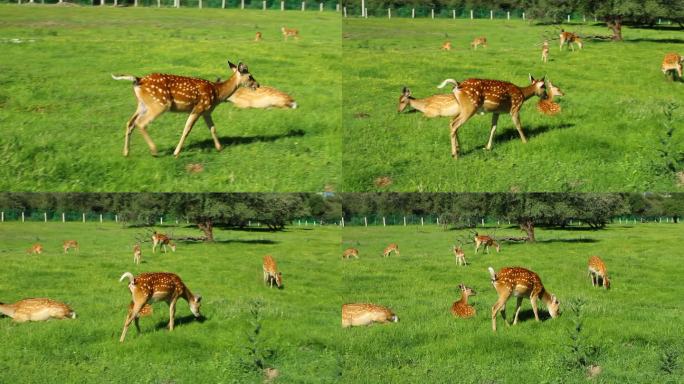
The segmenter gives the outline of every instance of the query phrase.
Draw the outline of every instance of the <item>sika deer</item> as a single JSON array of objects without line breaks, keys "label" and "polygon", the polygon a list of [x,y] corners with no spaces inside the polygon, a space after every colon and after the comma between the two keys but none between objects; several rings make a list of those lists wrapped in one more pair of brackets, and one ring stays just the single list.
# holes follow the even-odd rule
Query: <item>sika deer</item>
[{"label": "sika deer", "polygon": [[42,254],[43,250],[43,246],[39,243],[35,243],[37,244],[34,244],[28,249],[25,251],[29,254]]},{"label": "sika deer", "polygon": [[259,32],[256,32],[254,41],[257,42],[263,41],[262,40],[262,33],[258,31]]},{"label": "sika deer", "polygon": [[342,255],[342,259],[348,259],[352,257],[356,258],[357,260],[359,257],[359,253],[358,249],[354,248],[349,248],[345,250],[344,251]]},{"label": "sika deer", "polygon": [[355,326],[369,325],[375,322],[383,323],[392,322],[398,322],[398,317],[388,308],[377,305],[365,303],[355,303],[353,304],[344,304],[342,307],[342,327],[345,328]]},{"label": "sika deer", "polygon": [[547,63],[548,62],[549,48],[549,44],[548,40],[544,40],[542,48],[542,52],[541,59],[543,63]]},{"label": "sika deer", "polygon": [[[682,70],[684,61],[684,57],[676,53],[667,53],[664,58],[661,66],[661,70],[663,74],[667,76],[668,72],[673,71],[677,74],[680,79],[682,79]],[[672,76],[673,80],[674,80],[674,75]]]},{"label": "sika deer", "polygon": [[18,301],[13,304],[4,304],[0,303],[0,313],[6,316],[13,318],[13,322],[40,321],[44,321],[52,318],[59,319],[69,318],[76,319],[76,313],[66,304],[53,300],[45,298],[31,298]]},{"label": "sika deer", "polygon": [[588,263],[588,274],[592,282],[592,286],[596,287],[602,285],[606,290],[610,288],[610,279],[608,278],[607,269],[605,264],[601,258],[597,256],[590,256]]},{"label": "sika deer", "polygon": [[283,26],[281,29],[281,31],[284,37],[284,40],[287,41],[290,36],[294,37],[295,41],[299,39],[299,30],[297,29],[287,28]]},{"label": "sika deer", "polygon": [[451,311],[453,315],[458,317],[465,318],[473,317],[476,315],[476,311],[474,307],[468,305],[467,301],[469,296],[473,296],[477,294],[471,287],[467,287],[463,284],[459,284],[459,288],[461,292],[461,300],[457,301],[452,304]]},{"label": "sika deer", "polygon": [[452,43],[449,41],[445,41],[442,45],[440,49],[448,51],[452,49]]},{"label": "sika deer", "polygon": [[460,106],[460,113],[453,118],[450,124],[450,131],[452,151],[452,157],[457,160],[459,151],[458,136],[458,129],[473,116],[478,112],[492,112],[492,126],[486,150],[490,150],[500,114],[510,114],[523,143],[527,143],[520,121],[519,112],[524,102],[535,95],[540,96],[544,93],[545,83],[543,78],[538,80],[529,75],[530,85],[526,87],[519,87],[511,83],[497,80],[471,79],[458,83],[452,79],[447,79],[437,87],[442,89],[447,83],[457,84],[453,92]]},{"label": "sika deer", "polygon": [[401,113],[409,106],[421,112],[428,118],[437,117],[451,117],[457,115],[460,110],[458,102],[452,93],[446,94],[438,94],[420,99],[413,98],[409,88],[404,87],[399,100],[398,108],[398,112]]},{"label": "sika deer", "polygon": [[248,87],[254,89],[260,86],[249,72],[247,66],[242,63],[235,65],[228,60],[228,64],[233,74],[227,81],[213,83],[209,81],[197,78],[155,73],[141,78],[129,75],[111,75],[114,80],[128,80],[134,82],[134,90],[138,103],[138,108],[128,122],[125,129],[124,156],[128,156],[129,150],[129,139],[134,127],[138,126],[152,154],[156,156],[157,152],[156,146],[147,133],[147,126],[166,111],[190,113],[177,146],[174,151],[174,156],[178,157],[188,135],[199,117],[203,118],[210,131],[216,149],[220,151],[222,147],[216,134],[216,129],[210,114],[218,104],[225,101],[241,86]]},{"label": "sika deer", "polygon": [[476,231],[474,234],[475,250],[476,255],[480,247],[480,246],[484,245],[484,250],[487,254],[489,251],[489,247],[494,246],[498,254],[500,251],[500,247],[498,243],[491,237],[487,235],[479,235]]},{"label": "sika deer", "polygon": [[460,246],[455,246],[454,244],[453,248],[453,252],[455,256],[457,265],[467,265],[464,252]]},{"label": "sika deer", "polygon": [[170,246],[174,253],[176,249],[176,246],[167,235],[159,233],[155,231],[152,236],[153,248],[153,253],[156,253],[156,249],[159,244],[166,254],[167,252],[166,245]]},{"label": "sika deer", "polygon": [[561,111],[561,106],[553,101],[554,96],[565,96],[561,89],[555,86],[548,79],[546,91],[537,104],[537,108],[541,113],[549,115],[555,115]]},{"label": "sika deer", "polygon": [[178,275],[171,273],[144,273],[135,277],[129,272],[125,272],[121,277],[119,281],[128,278],[130,282],[128,286],[132,295],[133,307],[128,313],[120,339],[120,342],[124,342],[126,334],[131,322],[135,321],[136,329],[140,331],[138,321],[139,315],[146,304],[158,301],[165,301],[169,304],[170,320],[168,325],[169,329],[173,331],[176,303],[179,298],[185,299],[188,303],[191,311],[195,318],[201,317],[200,311],[201,303],[201,295],[193,295]]},{"label": "sika deer", "polygon": [[63,243],[63,249],[65,254],[69,252],[67,251],[71,248],[73,248],[77,250],[78,251],[80,251],[80,248],[78,242],[75,240],[65,240]]},{"label": "sika deer", "polygon": [[136,264],[140,264],[142,255],[140,243],[136,243],[133,248],[134,258],[134,263]]},{"label": "sika deer", "polygon": [[239,108],[261,108],[263,109],[272,107],[279,108],[285,108],[296,109],[298,106],[296,101],[289,95],[273,87],[262,86],[254,90],[247,88],[240,88],[227,100]]},{"label": "sika deer", "polygon": [[487,39],[484,37],[476,37],[471,43],[471,49],[472,47],[475,51],[481,44],[483,47],[487,47]]},{"label": "sika deer", "polygon": [[574,47],[573,43],[578,45],[580,51],[583,47],[583,43],[581,38],[577,34],[570,32],[566,32],[562,29],[560,35],[560,50],[562,50],[564,44],[569,45],[573,52],[574,51]]},{"label": "sika deer", "polygon": [[539,321],[537,306],[537,300],[541,298],[546,305],[552,318],[558,317],[559,302],[556,297],[548,292],[544,287],[538,275],[530,270],[518,267],[513,267],[503,268],[497,273],[495,273],[493,267],[488,267],[491,277],[491,281],[498,295],[498,299],[492,308],[491,316],[492,318],[492,329],[496,332],[496,315],[500,311],[503,319],[506,324],[505,311],[506,303],[512,294],[517,300],[514,320],[513,325],[517,324],[518,317],[522,301],[525,296],[530,299],[533,311],[536,321]]},{"label": "sika deer", "polygon": [[400,254],[398,246],[396,243],[391,243],[384,249],[383,253],[383,257],[387,257],[393,252],[397,253],[396,254],[396,256],[400,256]]},{"label": "sika deer", "polygon": [[279,288],[283,288],[282,279],[282,273],[278,271],[278,268],[276,263],[272,256],[266,255],[263,259],[263,277],[264,283],[269,285],[272,288],[274,284]]}]

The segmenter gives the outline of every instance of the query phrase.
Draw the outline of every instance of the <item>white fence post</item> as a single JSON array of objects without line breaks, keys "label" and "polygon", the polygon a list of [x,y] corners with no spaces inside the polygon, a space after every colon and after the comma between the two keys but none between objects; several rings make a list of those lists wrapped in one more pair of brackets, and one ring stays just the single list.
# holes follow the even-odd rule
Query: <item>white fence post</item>
[{"label": "white fence post", "polygon": [[405,227],[407,224],[406,218],[405,215],[403,218],[404,224]]},{"label": "white fence post", "polygon": [[336,5],[336,12],[339,12],[340,10],[340,5],[338,2]]},{"label": "white fence post", "polygon": [[62,216],[62,221],[64,224],[65,220],[65,214],[63,211]]},{"label": "white fence post", "polygon": [[343,227],[345,226],[344,217],[341,217],[341,226]]},{"label": "white fence post", "polygon": [[138,0],[134,0],[134,6],[137,7],[138,5]]},{"label": "white fence post", "polygon": [[301,10],[304,11],[305,11],[305,8],[306,6],[304,1],[302,1],[301,6]]},{"label": "white fence post", "polygon": [[86,218],[85,213],[82,213],[82,222],[84,223],[86,222]]},{"label": "white fence post", "polygon": [[456,11],[454,10],[452,10],[452,17],[455,21],[456,17]]},{"label": "white fence post", "polygon": [[100,5],[102,6],[106,5],[106,1],[104,0],[102,0]]},{"label": "white fence post", "polygon": [[383,227],[387,226],[386,225],[385,217],[383,215]]},{"label": "white fence post", "polygon": [[200,9],[204,8],[203,7],[202,0],[199,0],[198,7]]},{"label": "white fence post", "polygon": [[490,20],[493,20],[493,10],[490,10]]},{"label": "white fence post", "polygon": [[47,215],[45,211],[44,214],[44,222],[47,222]]},{"label": "white fence post", "polygon": [[280,2],[280,7],[281,11],[284,11],[285,9],[285,2],[283,1]]},{"label": "white fence post", "polygon": [[523,12],[522,15],[522,19],[525,20],[526,19],[525,16],[525,12]]},{"label": "white fence post", "polygon": [[434,19],[434,9],[435,8],[431,9],[431,18]]},{"label": "white fence post", "polygon": [[163,216],[161,216],[160,219],[160,225],[163,225]]},{"label": "white fence post", "polygon": [[[160,8],[161,6],[161,0],[157,0],[157,7]],[[104,2],[104,0],[103,0],[103,4]]]},{"label": "white fence post", "polygon": [[368,226],[367,217],[364,217],[364,224],[366,228]]},{"label": "white fence post", "polygon": [[4,222],[4,211],[3,211],[1,212],[0,213],[0,222]]},{"label": "white fence post", "polygon": [[119,214],[115,215],[115,222],[118,223],[118,215]]},{"label": "white fence post", "polygon": [[510,20],[510,11],[508,11],[507,14],[507,20]]},{"label": "white fence post", "polygon": [[388,8],[388,19],[391,19],[391,8]]},{"label": "white fence post", "polygon": [[439,224],[439,217],[437,217],[436,222],[438,226]]},{"label": "white fence post", "polygon": [[241,9],[244,9],[245,4],[244,0],[241,0]]},{"label": "white fence post", "polygon": [[23,211],[22,210],[21,219],[22,217],[22,222],[25,222],[25,215]]},{"label": "white fence post", "polygon": [[474,10],[471,9],[470,14],[470,18],[471,20],[474,19]]},{"label": "white fence post", "polygon": [[412,8],[411,18],[414,19],[415,17],[415,8]]},{"label": "white fence post", "polygon": [[570,14],[568,14],[567,17],[567,22],[570,22]]},{"label": "white fence post", "polygon": [[347,16],[347,10],[346,6],[344,7],[343,8],[343,15],[345,19]]},{"label": "white fence post", "polygon": [[421,219],[421,226],[424,226],[424,220],[422,216]]},{"label": "white fence post", "polygon": [[222,0],[222,9],[225,9],[226,1],[227,0]]},{"label": "white fence post", "polygon": [[320,4],[319,2],[319,12],[323,12],[324,6],[325,5],[321,2]]},{"label": "white fence post", "polygon": [[586,23],[586,15],[583,15],[583,22]]},{"label": "white fence post", "polygon": [[368,16],[368,10],[369,9],[365,8],[364,13],[365,16],[364,16],[367,20]]},{"label": "white fence post", "polygon": [[485,222],[484,219],[481,219],[482,228],[483,227],[485,226]]},{"label": "white fence post", "polygon": [[104,222],[103,221],[103,215],[101,214],[99,215],[100,223]]},{"label": "white fence post", "polygon": [[264,0],[262,2],[262,10],[264,10],[265,12],[266,8],[266,1]]}]

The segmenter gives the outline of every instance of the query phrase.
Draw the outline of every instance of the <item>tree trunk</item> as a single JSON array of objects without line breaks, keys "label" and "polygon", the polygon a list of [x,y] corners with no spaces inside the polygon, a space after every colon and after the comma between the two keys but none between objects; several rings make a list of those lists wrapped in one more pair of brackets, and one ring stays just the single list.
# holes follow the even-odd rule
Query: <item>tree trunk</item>
[{"label": "tree trunk", "polygon": [[198,228],[203,231],[205,237],[205,241],[209,241],[212,242],[214,241],[213,234],[213,224],[211,220],[208,220],[204,222],[197,223]]},{"label": "tree trunk", "polygon": [[536,242],[534,228],[534,223],[533,221],[529,219],[524,221],[519,224],[520,228],[527,234],[527,242]]},{"label": "tree trunk", "polygon": [[608,17],[606,22],[609,29],[610,28],[611,29],[613,33],[612,40],[617,41],[621,41],[623,40],[621,28],[622,28],[622,21],[620,16],[615,16],[617,17]]}]

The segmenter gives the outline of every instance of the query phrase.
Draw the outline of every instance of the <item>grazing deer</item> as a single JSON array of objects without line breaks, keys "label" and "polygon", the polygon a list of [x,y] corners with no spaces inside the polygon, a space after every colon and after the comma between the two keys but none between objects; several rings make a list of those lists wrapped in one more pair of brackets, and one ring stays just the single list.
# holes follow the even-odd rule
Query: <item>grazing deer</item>
[{"label": "grazing deer", "polygon": [[549,48],[549,44],[548,40],[544,40],[542,47],[542,52],[541,59],[543,63],[547,63],[548,62]]},{"label": "grazing deer", "polygon": [[188,303],[192,314],[197,318],[201,317],[200,310],[202,297],[191,293],[178,275],[171,273],[144,273],[135,277],[129,272],[125,272],[121,277],[119,281],[129,278],[129,286],[132,296],[133,307],[129,310],[119,342],[124,342],[126,334],[131,322],[135,321],[136,329],[140,331],[138,323],[139,314],[147,303],[165,300],[169,305],[170,319],[168,326],[173,331],[176,303],[179,298],[185,299]]},{"label": "grazing deer", "polygon": [[259,32],[256,32],[254,41],[257,42],[263,41],[262,40],[262,33],[258,31]]},{"label": "grazing deer", "polygon": [[140,264],[142,255],[140,243],[136,243],[133,248],[134,259],[134,263],[136,264]]},{"label": "grazing deer", "polygon": [[491,316],[492,318],[492,329],[496,332],[496,315],[500,311],[503,319],[506,324],[505,311],[506,303],[512,294],[517,300],[514,320],[513,325],[517,324],[518,316],[523,298],[528,297],[530,300],[536,321],[539,321],[537,306],[537,300],[540,299],[544,302],[552,318],[554,318],[558,315],[559,303],[555,295],[550,294],[544,287],[538,275],[530,270],[518,267],[512,267],[502,268],[497,274],[491,266],[488,269],[491,276],[491,281],[498,295],[498,299],[492,308]]},{"label": "grazing deer", "polygon": [[476,292],[472,288],[468,287],[463,284],[459,284],[459,288],[461,292],[461,299],[453,303],[451,309],[452,315],[463,318],[467,318],[475,316],[476,312],[475,308],[467,304],[468,297],[476,295]]},{"label": "grazing deer", "polygon": [[391,254],[389,253],[395,252],[396,254],[396,256],[400,256],[399,248],[397,244],[395,243],[391,243],[384,249],[383,253],[383,257],[387,257]]},{"label": "grazing deer", "polygon": [[460,106],[460,113],[453,118],[450,124],[450,130],[452,153],[452,158],[457,159],[459,150],[458,137],[458,129],[473,116],[478,112],[492,112],[492,126],[486,150],[490,150],[500,114],[510,114],[523,143],[527,143],[520,121],[519,112],[524,102],[534,95],[540,96],[544,94],[545,84],[544,79],[535,79],[529,74],[530,85],[526,87],[519,87],[511,83],[497,80],[469,79],[459,83],[452,79],[447,79],[437,87],[442,88],[450,83],[458,85],[452,90]]},{"label": "grazing deer", "polygon": [[66,304],[53,300],[45,298],[31,298],[18,301],[13,304],[6,304],[0,303],[0,313],[6,316],[13,318],[13,322],[40,321],[44,321],[52,318],[59,319],[69,318],[76,319],[76,313]]},{"label": "grazing deer", "polygon": [[541,113],[549,115],[555,115],[561,111],[561,106],[553,101],[553,98],[557,96],[561,97],[565,95],[560,88],[552,84],[550,80],[548,80],[545,94],[542,96],[537,104],[537,108]]},{"label": "grazing deer", "polygon": [[404,87],[398,103],[398,112],[401,113],[409,106],[421,112],[428,118],[439,117],[451,117],[457,115],[460,110],[458,102],[452,93],[446,94],[438,94],[424,98],[418,99],[413,97],[409,88]]},{"label": "grazing deer", "polygon": [[476,37],[471,43],[471,49],[472,47],[475,51],[481,44],[483,47],[487,47],[487,39],[484,37]]},{"label": "grazing deer", "polygon": [[355,303],[353,304],[346,304],[342,305],[342,327],[345,328],[352,326],[370,325],[374,322],[384,323],[391,322],[398,322],[398,317],[388,308],[378,305],[363,303]]},{"label": "grazing deer", "polygon": [[77,250],[78,251],[80,251],[80,247],[77,241],[75,240],[65,240],[63,243],[63,250],[65,254],[69,252],[67,251],[71,248],[73,248]]},{"label": "grazing deer", "polygon": [[152,155],[156,156],[157,152],[156,146],[147,133],[147,126],[166,111],[190,113],[177,146],[174,151],[174,156],[178,157],[187,137],[197,120],[202,116],[210,132],[216,149],[220,151],[222,147],[216,134],[216,128],[212,119],[211,114],[218,104],[225,101],[241,86],[254,89],[260,86],[250,73],[246,65],[242,63],[235,65],[228,60],[229,69],[234,73],[228,80],[221,82],[211,82],[203,79],[165,74],[154,73],[141,78],[129,75],[111,75],[114,80],[128,80],[134,83],[133,89],[138,101],[138,108],[126,124],[123,155],[128,157],[129,149],[129,139],[134,127],[138,127],[148,145]]},{"label": "grazing deer", "polygon": [[269,285],[272,288],[274,284],[279,288],[283,288],[282,277],[282,273],[278,271],[277,265],[275,261],[271,255],[266,255],[263,259],[263,277],[264,283]]},{"label": "grazing deer", "polygon": [[294,37],[295,41],[299,39],[299,31],[300,30],[296,29],[287,28],[283,26],[281,29],[281,31],[283,35],[285,40],[287,41],[290,36]]},{"label": "grazing deer", "polygon": [[570,32],[566,32],[562,29],[560,35],[560,50],[562,50],[564,44],[569,45],[573,52],[574,51],[574,47],[573,43],[578,45],[580,51],[583,47],[583,42],[581,38],[577,34]]},{"label": "grazing deer", "polygon": [[[684,57],[678,54],[674,53],[667,53],[664,58],[661,66],[661,70],[666,77],[669,71],[675,71],[680,79],[682,78],[682,69],[684,61]],[[672,78],[674,79],[674,75]]]},{"label": "grazing deer", "polygon": [[156,253],[156,249],[159,244],[166,254],[167,252],[166,245],[170,246],[173,252],[175,252],[176,246],[167,235],[159,233],[155,231],[152,236],[153,248],[153,253]]},{"label": "grazing deer", "polygon": [[359,253],[358,249],[354,248],[349,248],[345,250],[344,251],[342,255],[342,259],[348,259],[352,257],[356,258],[357,260],[359,257]]},{"label": "grazing deer", "polygon": [[491,237],[487,235],[479,235],[476,231],[474,234],[475,250],[476,255],[480,247],[480,246],[484,245],[484,252],[489,253],[489,247],[494,246],[498,254],[500,251],[500,247],[498,243]]},{"label": "grazing deer", "polygon": [[[592,286],[596,287],[601,285],[606,289],[610,289],[610,280],[607,274],[607,269],[605,264],[601,258],[597,256],[590,256],[588,263],[588,274],[592,282]],[[601,281],[598,281],[600,277]]]},{"label": "grazing deer", "polygon": [[39,243],[35,243],[37,244],[34,244],[28,249],[25,251],[29,254],[42,254],[43,250],[43,246]]},{"label": "grazing deer", "polygon": [[298,106],[297,102],[289,95],[273,87],[261,86],[254,90],[247,88],[240,88],[228,98],[228,101],[232,103],[239,108],[268,108],[272,107],[279,108],[285,108],[296,109]]},{"label": "grazing deer", "polygon": [[465,257],[465,254],[461,247],[462,246],[455,246],[454,244],[453,248],[453,252],[455,256],[457,265],[467,265]]},{"label": "grazing deer", "polygon": [[446,41],[442,44],[441,49],[442,50],[450,51],[452,48],[452,43],[450,41]]}]

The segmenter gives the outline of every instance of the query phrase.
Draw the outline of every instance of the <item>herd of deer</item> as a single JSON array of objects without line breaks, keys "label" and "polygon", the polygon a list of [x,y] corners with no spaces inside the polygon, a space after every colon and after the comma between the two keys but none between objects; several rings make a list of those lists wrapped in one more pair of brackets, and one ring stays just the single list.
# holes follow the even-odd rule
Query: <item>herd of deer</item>
[{"label": "herd of deer", "polygon": [[[499,312],[507,326],[505,311],[507,301],[513,296],[517,299],[514,318],[512,324],[517,324],[521,305],[524,298],[529,298],[536,321],[540,321],[537,304],[538,300],[542,301],[548,309],[549,315],[553,318],[558,317],[560,301],[555,296],[546,290],[538,274],[530,270],[519,267],[505,267],[496,272],[493,268],[488,267],[491,283],[497,293],[498,298],[491,310],[492,331],[496,331],[496,319]],[[373,323],[379,323],[398,322],[398,317],[390,308],[369,303],[352,303],[342,305],[342,327],[369,325]],[[460,299],[452,304],[450,311],[455,317],[464,318],[470,318],[476,316],[476,309],[468,303],[468,298],[477,294],[474,289],[461,283],[458,287],[461,295]],[[599,256],[590,256],[588,263],[588,273],[593,287],[602,286],[606,289],[610,288],[610,282],[605,264]],[[473,239],[476,254],[482,246],[487,254],[490,247],[494,247],[498,253],[501,248],[493,237],[475,232]],[[462,243],[458,246],[454,245],[452,249],[455,256],[457,265],[466,265],[465,254]],[[359,251],[355,248],[347,248],[342,255],[342,259],[359,258]],[[387,257],[393,250],[399,256],[397,243],[391,243],[383,252],[383,257]]]}]

